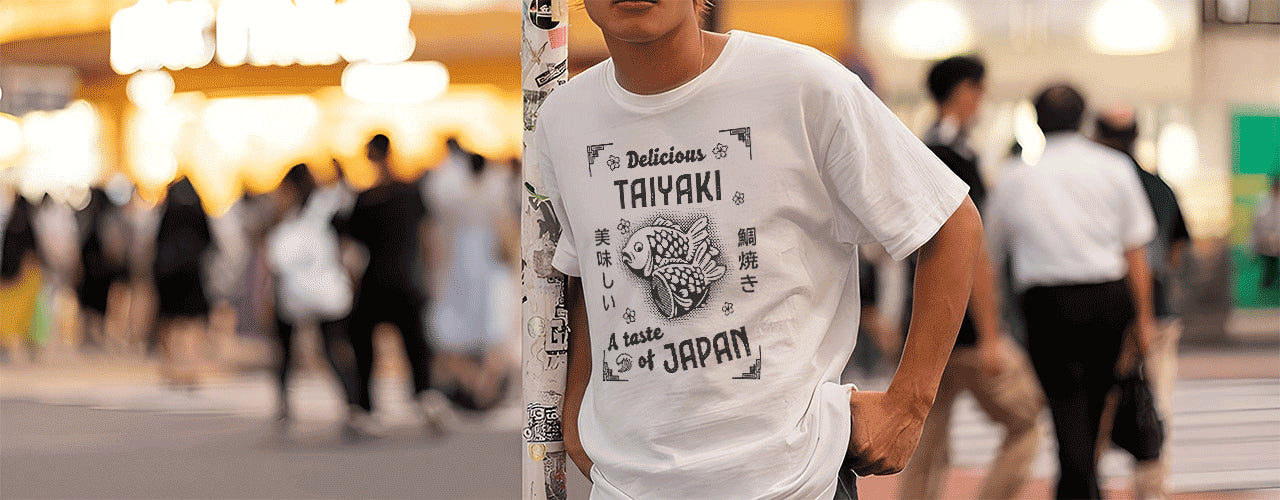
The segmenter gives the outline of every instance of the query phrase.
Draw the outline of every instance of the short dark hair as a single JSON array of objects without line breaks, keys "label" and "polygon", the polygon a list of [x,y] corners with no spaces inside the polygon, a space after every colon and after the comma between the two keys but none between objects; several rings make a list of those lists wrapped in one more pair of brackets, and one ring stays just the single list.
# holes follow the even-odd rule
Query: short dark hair
[{"label": "short dark hair", "polygon": [[985,73],[985,66],[981,59],[972,55],[966,56],[955,56],[936,62],[928,73],[926,84],[931,95],[936,103],[941,104],[949,99],[956,87],[963,82],[971,80],[978,84],[983,80]]},{"label": "short dark hair", "polygon": [[390,149],[390,142],[388,137],[384,134],[379,133],[373,136],[368,142],[366,146],[366,153],[368,158],[373,161],[385,161],[389,155]]},{"label": "short dark hair", "polygon": [[1138,134],[1138,128],[1136,119],[1125,122],[1118,122],[1106,116],[1099,116],[1095,122],[1095,136],[1097,140],[1127,153],[1131,153]]},{"label": "short dark hair", "polygon": [[1080,129],[1086,106],[1084,98],[1075,88],[1068,84],[1061,83],[1049,86],[1039,93],[1035,99],[1034,106],[1037,113],[1037,121],[1042,132],[1046,134],[1062,131],[1076,131]]},{"label": "short dark hair", "polygon": [[287,183],[293,186],[297,191],[299,195],[299,204],[305,204],[316,186],[315,180],[310,172],[308,166],[304,163],[299,163],[290,168],[282,180],[282,183]]}]

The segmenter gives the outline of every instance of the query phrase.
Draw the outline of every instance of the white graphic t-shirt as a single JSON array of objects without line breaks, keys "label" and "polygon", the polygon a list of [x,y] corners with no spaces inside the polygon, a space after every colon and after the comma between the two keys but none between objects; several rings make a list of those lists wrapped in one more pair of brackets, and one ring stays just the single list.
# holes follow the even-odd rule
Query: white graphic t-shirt
[{"label": "white graphic t-shirt", "polygon": [[838,385],[840,374],[855,345],[859,307],[855,244],[879,242],[900,260],[928,240],[961,203],[968,189],[849,70],[815,49],[751,33],[731,32],[727,46],[712,66],[687,84],[659,95],[634,95],[617,85],[611,60],[594,66],[553,92],[540,109],[536,136],[546,191],[562,226],[552,265],[567,274],[581,277],[587,302],[593,367],[578,420],[581,443],[594,462],[592,498],[831,498],[850,434],[849,386]]}]

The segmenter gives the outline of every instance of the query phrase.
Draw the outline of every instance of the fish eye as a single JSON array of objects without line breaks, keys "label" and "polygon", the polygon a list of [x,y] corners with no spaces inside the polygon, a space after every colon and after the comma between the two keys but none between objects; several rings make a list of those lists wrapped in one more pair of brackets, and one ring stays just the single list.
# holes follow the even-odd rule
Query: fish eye
[{"label": "fish eye", "polygon": [[634,251],[639,252],[643,250],[643,246],[641,242],[636,242],[633,247]]}]

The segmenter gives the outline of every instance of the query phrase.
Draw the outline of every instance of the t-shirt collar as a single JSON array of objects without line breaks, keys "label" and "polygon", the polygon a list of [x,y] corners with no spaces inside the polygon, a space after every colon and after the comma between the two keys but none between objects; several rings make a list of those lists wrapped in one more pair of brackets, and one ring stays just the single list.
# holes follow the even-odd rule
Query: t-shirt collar
[{"label": "t-shirt collar", "polygon": [[612,58],[606,61],[606,66],[601,74],[607,92],[614,101],[623,107],[636,111],[654,112],[678,105],[693,95],[710,80],[723,71],[736,52],[736,48],[744,37],[743,33],[736,31],[728,31],[729,39],[725,47],[716,59],[707,69],[679,87],[657,94],[645,95],[633,93],[625,89],[617,82]]}]

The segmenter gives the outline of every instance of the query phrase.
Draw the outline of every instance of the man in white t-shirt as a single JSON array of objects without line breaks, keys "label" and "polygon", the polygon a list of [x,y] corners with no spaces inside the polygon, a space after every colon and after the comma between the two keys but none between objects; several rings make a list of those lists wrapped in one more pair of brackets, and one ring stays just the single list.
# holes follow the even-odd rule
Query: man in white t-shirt
[{"label": "man in white t-shirt", "polygon": [[[593,481],[592,498],[826,498],[855,496],[850,474],[890,474],[901,470],[916,445],[965,309],[981,234],[981,221],[961,182],[847,69],[815,49],[747,32],[713,33],[699,29],[698,17],[705,0],[585,1],[587,13],[602,30],[612,58],[586,71],[552,93],[539,111],[536,141],[546,189],[563,229],[551,264],[571,277],[568,303],[571,329],[564,432],[569,456]],[[913,319],[899,369],[887,392],[859,392],[837,381],[855,344],[859,305],[856,244],[879,242],[898,260],[920,249]]]}]

